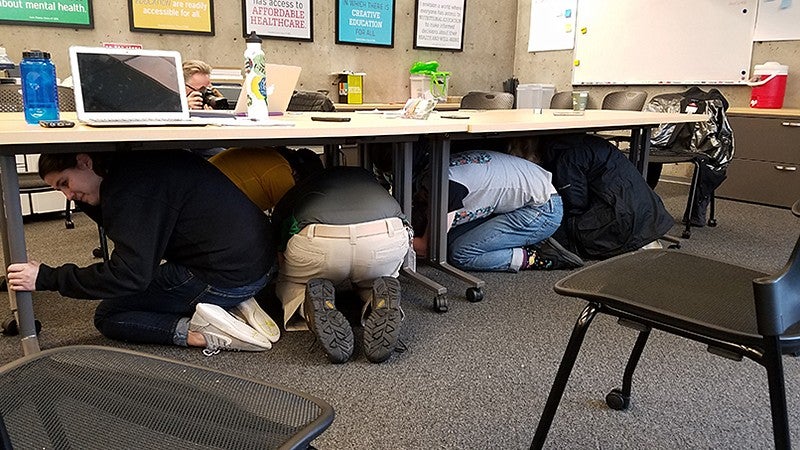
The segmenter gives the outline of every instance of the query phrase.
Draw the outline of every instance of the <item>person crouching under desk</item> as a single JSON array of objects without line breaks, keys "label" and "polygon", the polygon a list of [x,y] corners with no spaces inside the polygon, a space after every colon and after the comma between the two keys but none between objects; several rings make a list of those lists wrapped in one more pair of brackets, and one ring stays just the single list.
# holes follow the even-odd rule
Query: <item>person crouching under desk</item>
[{"label": "person crouching under desk", "polygon": [[279,273],[275,291],[283,306],[286,331],[312,329],[332,363],[343,363],[352,356],[354,336],[349,323],[335,305],[335,287],[352,284],[363,300],[362,319],[365,356],[372,362],[383,362],[391,356],[397,345],[402,317],[400,306],[400,286],[397,277],[410,245],[410,236],[399,204],[368,171],[357,167],[333,167],[300,182],[287,192],[274,208],[272,215],[279,255]]}]

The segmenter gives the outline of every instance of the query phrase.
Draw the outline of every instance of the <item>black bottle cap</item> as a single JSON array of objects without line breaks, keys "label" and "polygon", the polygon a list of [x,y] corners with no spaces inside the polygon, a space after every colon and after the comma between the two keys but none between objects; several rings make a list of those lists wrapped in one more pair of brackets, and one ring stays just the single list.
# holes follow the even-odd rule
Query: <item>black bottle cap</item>
[{"label": "black bottle cap", "polygon": [[253,31],[247,36],[246,41],[248,43],[261,43],[262,39],[259,37],[255,31]]},{"label": "black bottle cap", "polygon": [[38,50],[28,50],[30,51],[23,52],[23,58],[42,59],[50,59],[51,56],[50,53]]}]

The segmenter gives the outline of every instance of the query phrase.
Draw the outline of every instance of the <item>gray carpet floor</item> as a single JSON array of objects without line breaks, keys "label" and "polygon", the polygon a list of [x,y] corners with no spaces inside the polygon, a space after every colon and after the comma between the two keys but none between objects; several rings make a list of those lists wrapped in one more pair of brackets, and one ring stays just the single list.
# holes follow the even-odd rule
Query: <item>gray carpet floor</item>
[{"label": "gray carpet floor", "polygon": [[[354,359],[343,365],[330,365],[309,332],[285,333],[272,350],[262,353],[223,353],[205,358],[199,349],[135,345],[106,340],[91,325],[95,302],[66,299],[55,293],[34,293],[35,310],[44,327],[39,339],[42,349],[75,344],[95,344],[133,349],[288,386],[319,396],[333,405],[337,415],[331,427],[314,442],[319,449],[517,449],[528,448],[568,338],[583,301],[557,296],[551,286],[566,272],[480,273],[486,283],[484,302],[467,303],[464,284],[424,266],[419,271],[449,287],[450,312],[440,314],[432,311],[433,295],[407,280],[403,281],[403,305],[406,315],[401,336],[408,349],[381,365],[370,364],[363,356],[357,343]],[[702,345],[654,331],[635,374],[631,408],[623,413],[605,407],[604,396],[609,390],[620,385],[623,369],[637,333],[618,325],[612,318],[599,316],[591,327],[547,441],[548,449],[636,449],[713,448],[764,449],[773,447],[765,371],[752,361],[735,362],[707,353]],[[785,264],[800,230],[800,223],[788,210],[721,200],[717,202],[718,227],[695,229],[691,239],[683,242],[683,251],[721,259],[765,271],[777,271]],[[96,227],[80,213],[76,216],[77,229],[65,230],[61,220],[36,221],[26,224],[30,258],[53,264],[95,262],[90,251],[96,244]],[[786,358],[785,367],[793,440],[800,443],[800,366],[796,359]],[[675,217],[682,214],[687,187],[662,183],[658,190]],[[0,364],[23,356],[17,337],[1,337]],[[6,315],[7,307],[1,306],[0,315]],[[269,306],[269,295],[261,300]]]}]

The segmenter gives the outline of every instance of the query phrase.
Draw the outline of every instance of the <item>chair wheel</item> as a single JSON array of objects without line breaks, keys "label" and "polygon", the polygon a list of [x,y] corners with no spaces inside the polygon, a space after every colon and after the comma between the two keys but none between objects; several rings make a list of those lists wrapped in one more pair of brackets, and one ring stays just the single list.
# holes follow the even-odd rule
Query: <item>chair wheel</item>
[{"label": "chair wheel", "polygon": [[715,218],[714,220],[713,218],[708,220],[707,225],[710,227],[715,227],[717,226],[717,222]]},{"label": "chair wheel", "polygon": [[484,298],[484,294],[481,288],[471,287],[466,290],[466,297],[469,302],[474,303],[482,301]]},{"label": "chair wheel", "polygon": [[671,249],[681,249],[681,244],[679,243],[673,243],[675,244],[671,244],[666,248]]},{"label": "chair wheel", "polygon": [[65,227],[68,229],[74,229],[75,227],[75,225],[73,221],[66,221],[65,223]]},{"label": "chair wheel", "polygon": [[682,238],[686,239],[690,239],[691,235],[691,231],[687,230],[684,230],[682,233]]},{"label": "chair wheel", "polygon": [[[16,319],[13,315],[8,318],[2,323],[2,334],[8,336],[17,336],[19,333],[19,331]],[[35,324],[36,334],[38,335],[41,331],[42,326],[40,320],[35,320]]]},{"label": "chair wheel", "polygon": [[442,295],[438,295],[434,297],[434,309],[436,312],[443,313],[448,311],[448,302],[446,297],[443,293]]},{"label": "chair wheel", "polygon": [[627,410],[629,406],[630,402],[630,397],[624,395],[620,389],[616,388],[609,392],[606,396],[606,402],[608,406],[612,409],[617,410]]},{"label": "chair wheel", "polygon": [[101,258],[104,256],[101,248],[97,247],[92,250],[92,255],[96,258]]}]

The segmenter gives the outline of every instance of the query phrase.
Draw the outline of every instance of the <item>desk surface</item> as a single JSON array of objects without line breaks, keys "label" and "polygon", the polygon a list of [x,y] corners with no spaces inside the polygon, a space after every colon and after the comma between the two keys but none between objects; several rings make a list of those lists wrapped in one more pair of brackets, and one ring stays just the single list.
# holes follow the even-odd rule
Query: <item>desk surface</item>
[{"label": "desk surface", "polygon": [[[401,142],[404,135],[412,138],[424,134],[449,133],[462,133],[467,131],[469,125],[463,120],[444,119],[434,115],[427,120],[412,120],[386,117],[381,114],[343,113],[315,113],[288,114],[275,120],[292,124],[292,126],[208,126],[108,127],[91,127],[78,123],[72,128],[46,128],[25,123],[21,113],[0,113],[0,153],[7,154],[6,147],[14,146],[13,153],[29,153],[28,149],[23,151],[20,146],[30,146],[30,152],[43,152],[39,145],[56,144],[116,144],[127,141],[141,145],[148,143],[173,143],[177,146],[194,145],[207,146],[212,142],[216,145],[250,140],[306,142],[315,139],[323,139],[333,141],[351,138],[387,136]],[[327,115],[351,117],[349,122],[326,122],[312,121],[310,117]],[[62,118],[76,121],[75,113],[62,113]]]},{"label": "desk surface", "polygon": [[[274,119],[283,122],[289,122],[293,126],[213,126],[115,127],[101,128],[85,126],[79,123],[73,128],[46,129],[37,125],[29,125],[24,122],[21,113],[0,113],[0,154],[42,152],[41,145],[98,144],[116,144],[129,141],[138,145],[171,143],[175,146],[206,146],[213,141],[216,145],[253,140],[302,142],[315,139],[338,140],[384,136],[401,142],[405,136],[412,140],[421,135],[438,134],[572,130],[580,131],[627,128],[652,125],[703,120],[702,115],[653,113],[647,112],[603,110],[587,110],[583,116],[555,116],[552,110],[545,110],[540,114],[534,114],[530,109],[520,110],[513,109],[488,111],[462,110],[456,115],[469,117],[465,119],[446,118],[447,114],[432,113],[428,120],[413,120],[387,117],[381,114],[349,113],[308,113],[292,114]],[[349,122],[312,122],[311,117],[325,115],[343,116],[352,118]],[[76,120],[74,113],[62,113],[63,119]]]},{"label": "desk surface", "polygon": [[529,109],[521,110],[504,110],[472,111],[460,110],[459,115],[468,115],[469,133],[532,131],[574,130],[579,131],[611,129],[630,129],[631,127],[657,125],[663,123],[697,122],[706,120],[706,116],[687,114],[608,110],[586,110],[583,116],[555,115],[553,110],[544,109],[541,114],[535,114]]},{"label": "desk surface", "polygon": [[760,108],[738,107],[732,107],[727,110],[727,114],[730,116],[745,116],[771,118],[800,118],[800,109],[768,109]]}]

